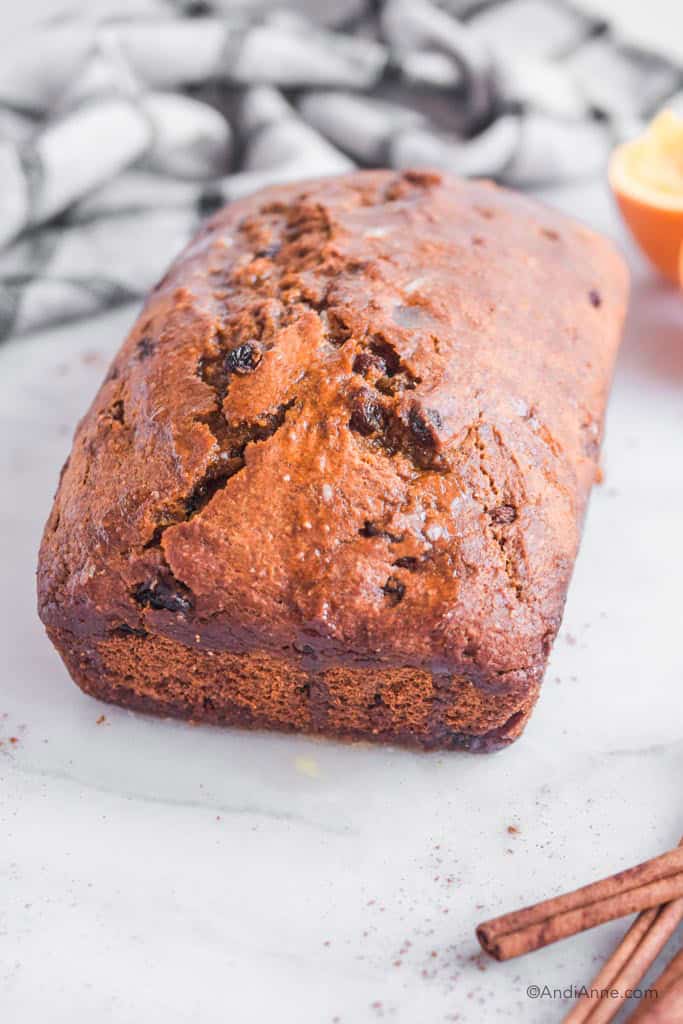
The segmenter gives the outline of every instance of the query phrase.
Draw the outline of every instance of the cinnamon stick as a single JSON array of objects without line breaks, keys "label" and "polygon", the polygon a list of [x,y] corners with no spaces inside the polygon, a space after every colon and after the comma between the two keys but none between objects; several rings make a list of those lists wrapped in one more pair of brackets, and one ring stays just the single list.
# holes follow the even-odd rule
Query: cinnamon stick
[{"label": "cinnamon stick", "polygon": [[634,1014],[630,1019],[630,1024],[679,1024],[683,1019],[683,949],[681,949],[650,988],[654,989],[657,994],[657,998],[643,998]]},{"label": "cinnamon stick", "polygon": [[[620,944],[588,987],[589,992],[613,989],[615,981],[630,962],[637,949],[647,936],[659,913],[659,907],[654,907],[640,913],[626,933]],[[595,1024],[596,1009],[594,999],[589,995],[584,995],[577,1002],[563,1020],[563,1024]]]},{"label": "cinnamon stick", "polygon": [[[564,1024],[608,1024],[622,1007],[628,995],[640,982],[683,919],[683,897],[660,908],[652,908],[641,913],[626,934],[620,945],[588,987],[589,994],[582,996],[564,1019]],[[618,996],[591,995],[591,993],[607,993],[618,992]],[[642,1001],[636,1013],[643,1007]]]},{"label": "cinnamon stick", "polygon": [[483,949],[497,960],[506,960],[529,952],[616,918],[663,904],[683,896],[683,848],[679,847],[634,867],[568,893],[483,923],[477,929],[477,936]]}]

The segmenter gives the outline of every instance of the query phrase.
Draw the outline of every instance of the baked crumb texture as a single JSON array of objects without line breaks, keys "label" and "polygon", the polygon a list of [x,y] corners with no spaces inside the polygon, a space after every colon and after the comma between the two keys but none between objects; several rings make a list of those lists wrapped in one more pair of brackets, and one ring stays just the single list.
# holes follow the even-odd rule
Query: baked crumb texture
[{"label": "baked crumb texture", "polygon": [[388,741],[430,748],[495,749],[520,734],[536,700],[548,653],[558,629],[588,494],[596,473],[606,398],[624,313],[628,275],[609,243],[559,214],[488,183],[460,181],[430,172],[370,172],[267,190],[224,209],[210,220],[154,290],[76,434],[43,539],[39,563],[39,612],[77,684],[96,697],[137,709],[196,720]]}]

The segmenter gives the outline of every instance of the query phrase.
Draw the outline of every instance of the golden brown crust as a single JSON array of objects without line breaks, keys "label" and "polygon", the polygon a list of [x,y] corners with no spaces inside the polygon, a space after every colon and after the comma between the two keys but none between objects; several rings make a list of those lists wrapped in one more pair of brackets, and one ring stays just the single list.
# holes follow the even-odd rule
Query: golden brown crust
[{"label": "golden brown crust", "polygon": [[[456,735],[480,736],[500,728],[509,740],[528,715],[559,623],[586,501],[596,470],[605,403],[625,307],[627,274],[608,243],[558,214],[486,183],[466,183],[425,172],[364,172],[335,179],[268,190],[226,208],[211,220],[154,291],[77,433],[40,551],[39,586],[40,613],[80,685],[110,699],[192,717],[448,746]],[[269,659],[270,685],[253,666],[254,659]],[[211,689],[204,712],[189,689]],[[203,657],[222,660],[220,673],[211,674]],[[87,674],[75,665],[89,651]],[[167,682],[183,679],[183,696]]]}]

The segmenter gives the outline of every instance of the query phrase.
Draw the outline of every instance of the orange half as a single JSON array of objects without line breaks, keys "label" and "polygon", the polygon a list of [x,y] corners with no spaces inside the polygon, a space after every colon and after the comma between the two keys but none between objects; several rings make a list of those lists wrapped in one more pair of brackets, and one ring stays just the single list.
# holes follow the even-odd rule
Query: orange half
[{"label": "orange half", "polygon": [[683,240],[683,118],[666,109],[657,116],[642,136],[618,147],[612,155],[609,166],[609,181],[625,221],[638,244],[654,265],[668,278],[676,283],[680,283]]}]

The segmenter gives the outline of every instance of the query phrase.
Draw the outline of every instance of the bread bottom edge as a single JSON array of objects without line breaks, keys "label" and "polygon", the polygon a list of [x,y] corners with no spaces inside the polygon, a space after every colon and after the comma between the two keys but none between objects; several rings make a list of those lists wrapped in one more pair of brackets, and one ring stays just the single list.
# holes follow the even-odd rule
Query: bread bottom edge
[{"label": "bread bottom edge", "polygon": [[531,673],[525,684],[505,693],[489,693],[460,676],[434,676],[424,669],[333,666],[318,672],[306,671],[299,665],[267,652],[236,653],[193,648],[162,635],[77,636],[65,630],[48,627],[49,635],[75,682],[84,692],[100,700],[139,712],[213,725],[304,734],[344,741],[366,741],[424,750],[464,750],[477,753],[498,751],[520,736],[532,712],[540,687],[540,673]]}]

